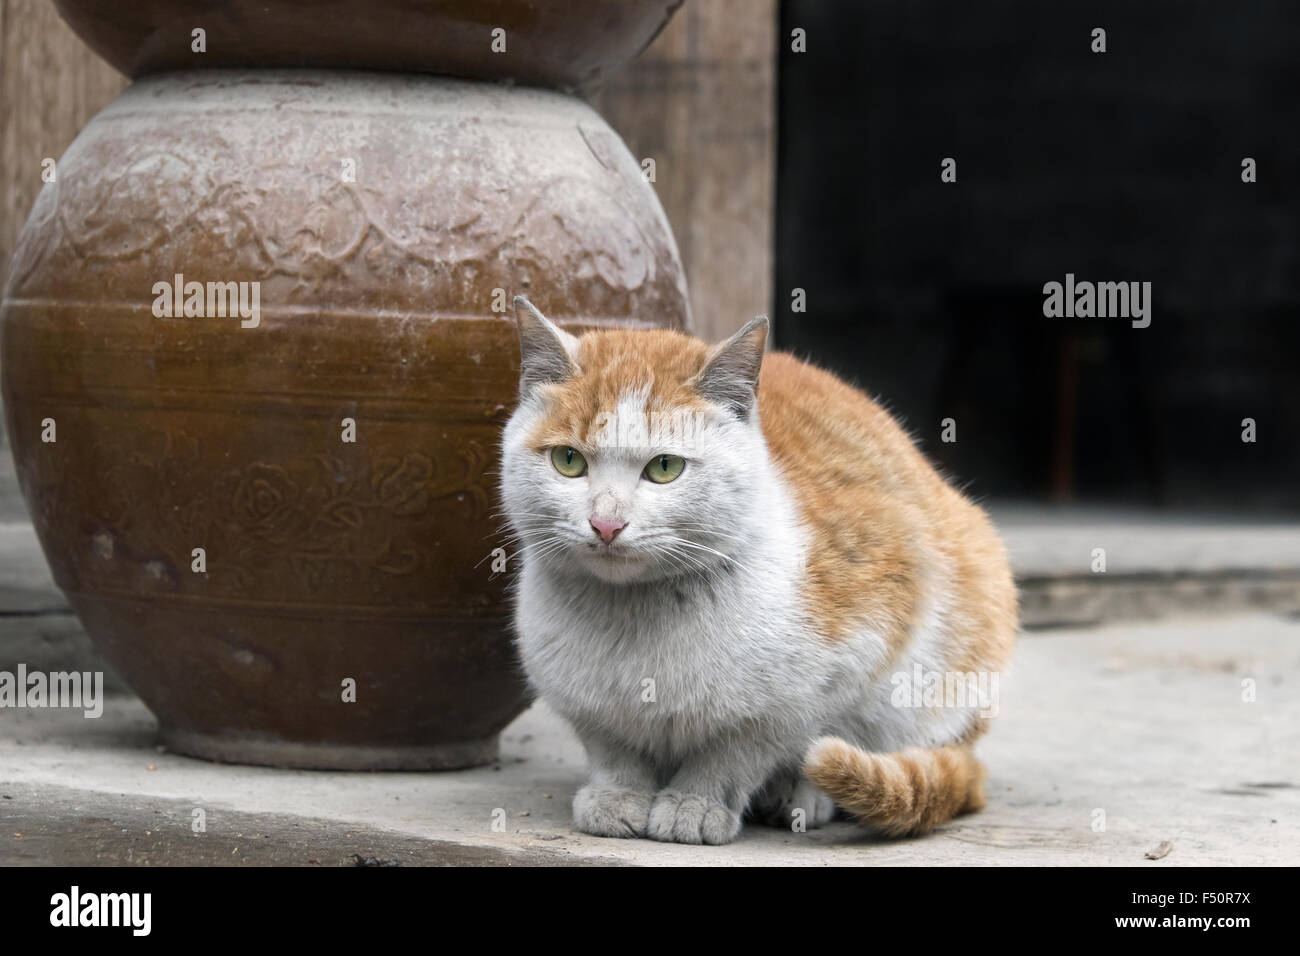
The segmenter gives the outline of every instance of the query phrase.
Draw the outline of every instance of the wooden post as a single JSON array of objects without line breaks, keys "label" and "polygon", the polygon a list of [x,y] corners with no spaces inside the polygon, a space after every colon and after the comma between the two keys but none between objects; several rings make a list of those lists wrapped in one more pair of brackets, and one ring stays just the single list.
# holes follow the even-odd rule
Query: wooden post
[{"label": "wooden post", "polygon": [[41,185],[42,159],[60,157],[75,136],[99,110],[118,95],[128,82],[95,54],[65,25],[50,0],[0,0],[0,275],[7,276],[11,254]]},{"label": "wooden post", "polygon": [[696,333],[711,342],[726,336],[756,314],[772,312],[778,9],[775,0],[688,0],[648,50],[626,70],[614,76],[591,98],[639,160],[654,159],[655,187],[676,237],[688,281]]},{"label": "wooden post", "polygon": [[[7,280],[11,258],[18,237],[42,185],[42,161],[47,158],[58,159],[89,119],[120,93],[128,81],[100,59],[65,25],[50,0],[0,0],[0,289]],[[17,499],[7,451],[0,466],[0,511],[8,515]],[[0,419],[0,449],[8,443],[3,423]]]}]

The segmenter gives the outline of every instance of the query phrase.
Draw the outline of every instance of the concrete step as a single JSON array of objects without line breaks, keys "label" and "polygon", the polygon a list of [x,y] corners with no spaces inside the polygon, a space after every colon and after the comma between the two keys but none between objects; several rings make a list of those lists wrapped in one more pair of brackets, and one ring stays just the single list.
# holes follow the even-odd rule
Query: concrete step
[{"label": "concrete step", "polygon": [[1009,551],[1020,591],[1022,623],[1031,628],[1156,619],[1169,616],[1259,612],[1300,613],[1300,523],[1253,521],[1230,516],[1172,515],[1136,510],[1000,505],[990,509]]}]

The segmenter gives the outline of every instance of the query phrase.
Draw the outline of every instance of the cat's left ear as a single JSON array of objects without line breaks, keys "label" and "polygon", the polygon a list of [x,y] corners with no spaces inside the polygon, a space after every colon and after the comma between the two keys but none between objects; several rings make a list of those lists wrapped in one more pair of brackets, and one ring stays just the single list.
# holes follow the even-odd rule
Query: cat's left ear
[{"label": "cat's left ear", "polygon": [[768,317],[760,315],[751,320],[731,337],[713,348],[703,368],[688,383],[705,398],[728,408],[743,420],[748,418],[757,398],[757,389],[769,327]]},{"label": "cat's left ear", "polygon": [[516,296],[514,300],[515,316],[519,334],[521,359],[520,396],[526,396],[538,385],[563,381],[577,373],[578,340],[558,327],[548,319],[524,296]]}]

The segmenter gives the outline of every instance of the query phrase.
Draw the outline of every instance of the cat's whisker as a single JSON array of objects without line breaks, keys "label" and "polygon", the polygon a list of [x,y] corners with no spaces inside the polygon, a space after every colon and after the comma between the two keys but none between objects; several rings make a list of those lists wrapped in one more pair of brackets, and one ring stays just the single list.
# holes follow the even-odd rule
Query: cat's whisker
[{"label": "cat's whisker", "polygon": [[692,556],[679,551],[674,551],[660,544],[653,549],[654,553],[660,555],[669,560],[669,567],[700,575],[706,582],[710,582],[716,575],[716,569],[708,566]]},{"label": "cat's whisker", "polygon": [[714,555],[739,569],[747,569],[748,567],[744,561],[735,556],[726,554],[695,542],[680,538],[671,538],[671,546],[691,549],[696,551]]},{"label": "cat's whisker", "polygon": [[[670,534],[662,534],[659,539],[675,544],[683,544],[691,546],[713,550],[703,543],[694,539]],[[721,552],[713,551],[721,556],[728,556]],[[733,537],[732,540],[739,540]]]},{"label": "cat's whisker", "polygon": [[525,550],[528,555],[534,559],[539,560],[561,551],[567,550],[568,542],[560,540],[526,546]]},{"label": "cat's whisker", "polygon": [[[722,532],[706,532],[701,530],[691,529],[684,529],[679,526],[675,526],[677,530],[684,530],[706,538],[716,538],[722,541],[745,541],[744,536]],[[678,538],[681,536],[668,534],[668,537]],[[656,533],[648,537],[655,537],[664,533]],[[697,537],[690,537],[685,540],[697,540]]]}]

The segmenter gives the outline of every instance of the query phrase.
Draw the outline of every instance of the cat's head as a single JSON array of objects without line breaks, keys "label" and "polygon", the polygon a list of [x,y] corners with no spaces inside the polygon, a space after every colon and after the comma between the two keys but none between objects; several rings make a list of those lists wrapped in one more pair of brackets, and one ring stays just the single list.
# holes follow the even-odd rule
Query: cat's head
[{"label": "cat's head", "polygon": [[511,528],[532,559],[618,583],[680,576],[710,576],[739,560],[745,548],[744,529],[754,519],[757,497],[770,467],[758,420],[757,387],[768,327],[766,318],[755,318],[728,340],[712,348],[698,339],[673,331],[602,330],[575,337],[558,328],[522,297],[515,300],[521,350],[520,403],[506,427],[503,440],[502,499]]}]

